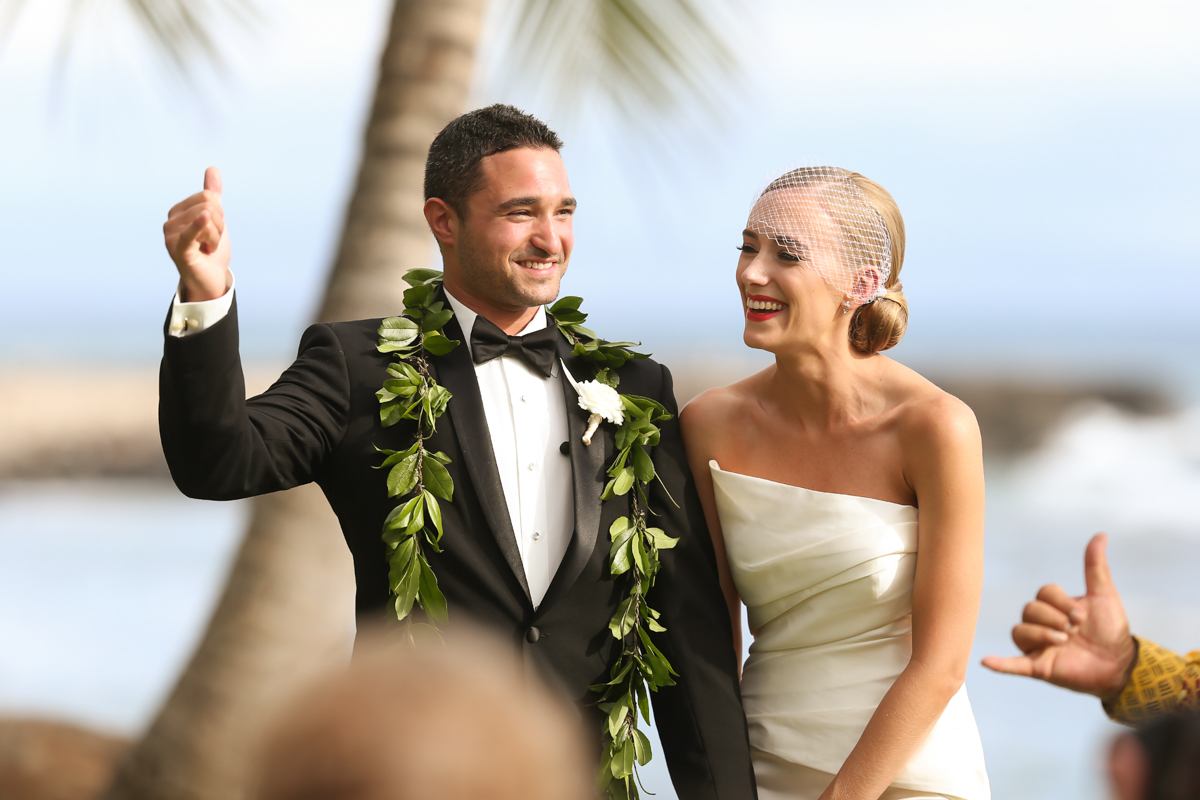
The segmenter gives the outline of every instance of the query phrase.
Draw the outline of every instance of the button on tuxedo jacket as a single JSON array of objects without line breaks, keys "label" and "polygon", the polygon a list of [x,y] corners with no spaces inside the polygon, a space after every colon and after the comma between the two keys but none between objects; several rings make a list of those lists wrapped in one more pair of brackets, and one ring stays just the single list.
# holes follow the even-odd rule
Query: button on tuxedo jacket
[{"label": "button on tuxedo jacket", "polygon": [[[160,434],[175,484],[188,496],[216,500],[242,498],[318,482],[339,520],[355,564],[357,614],[373,618],[392,612],[382,523],[400,499],[388,497],[379,449],[403,450],[412,444],[415,423],[407,420],[388,428],[381,427],[377,397],[392,357],[376,351],[378,319],[312,325],[303,335],[297,359],[266,392],[247,401],[238,349],[237,300],[226,317],[206,330],[183,338],[167,337],[160,373]],[[454,486],[453,502],[443,502],[443,552],[428,557],[448,602],[451,623],[465,617],[501,633],[526,653],[526,659],[578,702],[590,727],[598,732],[600,721],[589,686],[606,681],[620,648],[608,629],[609,619],[628,590],[626,578],[609,574],[609,526],[629,511],[629,496],[599,501],[615,451],[614,426],[604,423],[590,446],[581,444],[587,418],[565,376],[561,376],[569,426],[569,452],[556,467],[573,470],[575,521],[567,551],[541,604],[533,608],[495,461],[474,369],[465,344],[444,356],[430,356],[434,378],[454,395],[428,446],[447,453]],[[653,636],[681,677],[651,697],[671,777],[681,799],[753,800],[755,790],[727,611],[718,583],[714,552],[688,467],[676,419],[661,424],[662,436],[651,457],[676,506],[656,484],[651,491],[652,524],[679,538],[678,546],[662,553],[662,567],[649,599],[667,630]],[[619,370],[621,392],[651,397],[676,413],[669,371],[651,360],[634,359]],[[576,380],[590,380],[594,372],[559,336],[559,354]],[[443,330],[451,339],[463,339],[456,319]]]}]

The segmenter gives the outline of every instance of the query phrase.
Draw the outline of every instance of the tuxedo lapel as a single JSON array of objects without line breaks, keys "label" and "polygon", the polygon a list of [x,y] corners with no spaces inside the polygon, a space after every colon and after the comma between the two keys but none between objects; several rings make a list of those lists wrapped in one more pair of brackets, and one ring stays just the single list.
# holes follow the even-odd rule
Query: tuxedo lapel
[{"label": "tuxedo lapel", "polygon": [[[597,543],[601,518],[601,494],[607,481],[606,466],[612,457],[615,445],[611,426],[602,425],[593,437],[591,445],[584,445],[582,439],[586,431],[589,413],[579,406],[577,393],[565,374],[560,376],[567,412],[570,454],[572,466],[575,521],[572,537],[562,561],[541,604],[542,609],[575,582],[591,557]],[[558,341],[558,357],[566,364],[577,381],[592,380],[592,370],[589,363],[572,355],[570,346],[561,335]]]},{"label": "tuxedo lapel", "polygon": [[[446,355],[430,359],[439,383],[452,393],[452,398],[447,407],[447,414],[451,417],[468,474],[478,496],[486,519],[504,556],[528,599],[530,592],[500,478],[473,363],[465,342]],[[464,337],[457,319],[451,319],[443,330],[447,337],[461,341]]]}]

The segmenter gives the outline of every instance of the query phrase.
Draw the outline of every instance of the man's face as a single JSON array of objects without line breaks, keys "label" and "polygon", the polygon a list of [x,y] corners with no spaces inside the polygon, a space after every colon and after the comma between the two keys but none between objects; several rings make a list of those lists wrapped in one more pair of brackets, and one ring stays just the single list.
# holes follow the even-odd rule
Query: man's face
[{"label": "man's face", "polygon": [[572,220],[576,202],[572,195],[562,159],[554,149],[517,148],[488,156],[480,163],[485,186],[469,198],[467,217],[462,221],[456,241],[459,281],[472,296],[506,310],[515,311],[552,302],[557,297],[560,281],[567,268],[573,244]]}]

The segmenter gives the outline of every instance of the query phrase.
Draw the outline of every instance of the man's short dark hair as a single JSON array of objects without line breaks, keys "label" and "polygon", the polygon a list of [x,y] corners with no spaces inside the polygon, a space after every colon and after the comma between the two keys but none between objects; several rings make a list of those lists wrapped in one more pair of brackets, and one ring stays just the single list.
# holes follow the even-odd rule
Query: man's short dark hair
[{"label": "man's short dark hair", "polygon": [[484,187],[481,166],[482,158],[501,152],[522,147],[560,151],[563,145],[561,139],[541,121],[510,105],[495,104],[460,115],[439,132],[430,147],[425,168],[424,193],[426,200],[436,197],[447,203],[461,219],[465,219],[469,197]]}]

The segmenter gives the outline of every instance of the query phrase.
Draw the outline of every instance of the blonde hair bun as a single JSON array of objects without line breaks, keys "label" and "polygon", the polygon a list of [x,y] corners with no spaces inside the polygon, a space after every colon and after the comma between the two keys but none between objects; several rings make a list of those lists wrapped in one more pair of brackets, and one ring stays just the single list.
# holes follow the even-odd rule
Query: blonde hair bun
[{"label": "blonde hair bun", "polygon": [[900,278],[905,249],[905,229],[903,219],[895,200],[882,186],[858,173],[850,173],[851,178],[882,216],[890,238],[891,269],[885,286],[887,293],[856,309],[851,320],[849,335],[851,343],[856,349],[866,353],[875,353],[894,347],[904,336],[908,320],[908,307]]},{"label": "blonde hair bun", "polygon": [[876,353],[892,348],[900,341],[905,334],[908,320],[908,304],[901,287],[888,287],[888,292],[870,303],[859,307],[852,317],[849,333],[851,344],[857,349],[866,353]]}]

